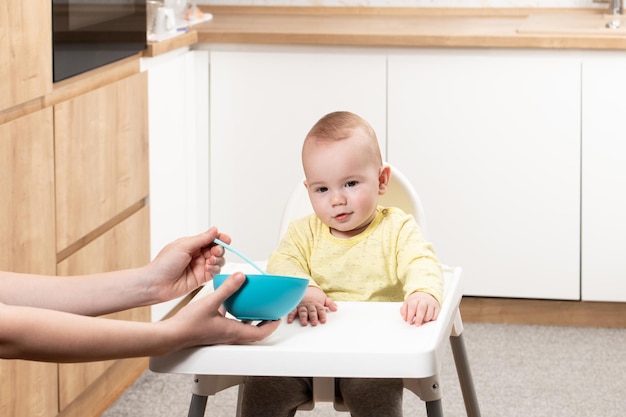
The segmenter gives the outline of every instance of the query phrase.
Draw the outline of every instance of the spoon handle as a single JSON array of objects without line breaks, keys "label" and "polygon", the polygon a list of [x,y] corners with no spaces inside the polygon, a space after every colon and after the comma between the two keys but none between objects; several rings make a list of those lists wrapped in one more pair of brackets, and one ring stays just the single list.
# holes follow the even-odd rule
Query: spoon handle
[{"label": "spoon handle", "polygon": [[263,275],[267,275],[267,272],[266,272],[262,269],[253,261],[245,255],[237,250],[233,248],[233,247],[217,238],[215,238],[213,242],[221,246],[230,251],[251,265]]}]

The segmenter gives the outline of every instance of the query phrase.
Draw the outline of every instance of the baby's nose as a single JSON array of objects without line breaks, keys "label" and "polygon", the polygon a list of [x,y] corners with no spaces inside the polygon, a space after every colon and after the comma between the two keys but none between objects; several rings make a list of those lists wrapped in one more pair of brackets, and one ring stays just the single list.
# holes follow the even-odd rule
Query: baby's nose
[{"label": "baby's nose", "polygon": [[334,205],[340,205],[345,204],[346,200],[344,193],[340,192],[334,192],[332,195],[331,200],[331,204]]}]

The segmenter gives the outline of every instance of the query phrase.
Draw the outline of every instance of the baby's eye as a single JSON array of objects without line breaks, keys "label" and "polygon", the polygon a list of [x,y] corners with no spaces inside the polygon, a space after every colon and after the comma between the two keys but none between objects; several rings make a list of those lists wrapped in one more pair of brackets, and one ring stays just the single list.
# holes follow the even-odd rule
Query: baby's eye
[{"label": "baby's eye", "polygon": [[323,193],[329,190],[328,189],[327,187],[319,187],[315,190],[319,193]]},{"label": "baby's eye", "polygon": [[349,188],[349,187],[353,187],[357,185],[358,183],[357,181],[353,180],[354,181],[349,181],[344,185]]}]

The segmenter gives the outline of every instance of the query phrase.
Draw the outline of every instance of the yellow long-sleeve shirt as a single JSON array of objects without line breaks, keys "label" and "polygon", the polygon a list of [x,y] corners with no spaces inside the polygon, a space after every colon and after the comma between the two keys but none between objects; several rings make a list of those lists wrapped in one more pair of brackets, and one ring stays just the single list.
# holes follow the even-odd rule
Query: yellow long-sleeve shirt
[{"label": "yellow long-sleeve shirt", "polygon": [[377,215],[367,229],[355,237],[344,239],[335,238],[315,214],[292,222],[277,249],[269,258],[267,270],[272,274],[310,278],[310,285],[318,286],[334,301],[402,301],[410,294],[416,291],[423,291],[435,297],[441,305],[443,297],[443,280],[441,268],[431,244],[425,241],[414,218],[397,208],[378,208]]}]

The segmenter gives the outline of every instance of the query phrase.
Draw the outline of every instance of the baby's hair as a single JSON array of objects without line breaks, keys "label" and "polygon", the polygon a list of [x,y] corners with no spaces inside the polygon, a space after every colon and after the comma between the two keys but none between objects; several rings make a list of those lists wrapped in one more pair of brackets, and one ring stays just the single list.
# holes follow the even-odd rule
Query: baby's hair
[{"label": "baby's hair", "polygon": [[347,111],[336,111],[323,116],[311,129],[306,136],[303,147],[303,152],[308,142],[340,141],[352,137],[355,130],[359,129],[363,131],[370,143],[372,151],[372,156],[382,164],[382,159],[376,134],[374,130],[366,120],[355,114]]}]

